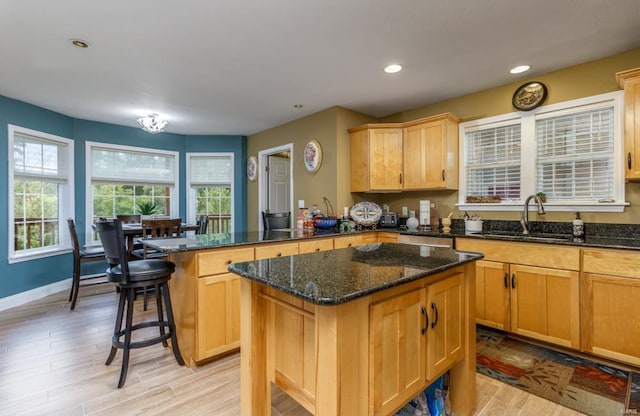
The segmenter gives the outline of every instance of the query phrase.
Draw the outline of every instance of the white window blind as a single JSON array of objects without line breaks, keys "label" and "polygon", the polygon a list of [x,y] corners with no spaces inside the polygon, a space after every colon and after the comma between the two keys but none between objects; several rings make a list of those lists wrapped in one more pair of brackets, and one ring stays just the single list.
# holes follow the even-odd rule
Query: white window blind
[{"label": "white window blind", "polygon": [[123,149],[91,147],[91,177],[93,181],[110,182],[118,182],[160,184],[174,184],[177,173],[175,171],[175,157],[170,154],[123,150]]},{"label": "white window blind", "polygon": [[232,182],[232,165],[230,156],[192,156],[190,159],[190,183],[192,186],[213,185],[230,185]]},{"label": "white window blind", "polygon": [[69,172],[69,162],[68,157],[67,144],[62,142],[56,142],[19,133],[14,133],[13,156],[13,173],[15,177],[28,180],[37,178],[51,182],[66,182]]},{"label": "white window blind", "polygon": [[537,191],[544,192],[548,200],[554,201],[573,200],[586,200],[597,201],[601,199],[611,199],[615,197],[613,180],[614,162],[614,111],[613,106],[543,119],[536,120],[536,159]]},{"label": "white window blind", "polygon": [[467,199],[491,196],[498,196],[503,200],[520,199],[520,182],[521,172],[520,168],[521,150],[521,128],[518,124],[465,132],[465,139],[466,193]]}]

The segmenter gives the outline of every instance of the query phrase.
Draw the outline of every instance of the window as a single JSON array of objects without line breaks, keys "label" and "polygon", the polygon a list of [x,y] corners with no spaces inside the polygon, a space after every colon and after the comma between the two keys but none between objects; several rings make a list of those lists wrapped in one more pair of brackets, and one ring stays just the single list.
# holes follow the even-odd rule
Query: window
[{"label": "window", "polygon": [[187,176],[189,195],[187,203],[188,221],[194,221],[197,215],[207,215],[209,219],[208,233],[233,232],[233,178],[234,164],[233,153],[187,153]]},{"label": "window", "polygon": [[74,215],[73,188],[73,157],[74,145],[72,140],[15,126],[9,124],[8,131],[9,160],[8,182],[9,188],[9,262],[17,262],[56,254],[69,249],[70,243],[65,220]]},{"label": "window", "polygon": [[622,120],[622,92],[615,92],[538,108],[530,113],[520,112],[460,124],[461,156],[461,183],[458,207],[463,210],[519,210],[528,195],[543,192],[546,197],[545,209],[552,211],[568,211],[621,212],[625,207],[622,157],[623,143]]},{"label": "window", "polygon": [[113,218],[117,215],[146,213],[140,211],[142,203],[153,203],[155,207],[154,215],[178,217],[178,152],[87,142],[87,174],[89,178],[87,182],[87,235],[93,235],[93,242],[98,242],[95,234],[90,232],[91,223],[100,218]]}]

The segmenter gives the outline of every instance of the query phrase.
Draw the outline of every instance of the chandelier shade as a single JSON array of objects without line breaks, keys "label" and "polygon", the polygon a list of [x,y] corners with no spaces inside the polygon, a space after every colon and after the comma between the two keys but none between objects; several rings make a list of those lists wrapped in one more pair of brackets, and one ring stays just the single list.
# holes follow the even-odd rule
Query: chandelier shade
[{"label": "chandelier shade", "polygon": [[162,132],[167,125],[168,125],[168,121],[164,120],[165,119],[160,118],[158,114],[150,114],[147,116],[141,117],[137,119],[138,124],[140,125],[143,130],[149,133],[154,134]]}]

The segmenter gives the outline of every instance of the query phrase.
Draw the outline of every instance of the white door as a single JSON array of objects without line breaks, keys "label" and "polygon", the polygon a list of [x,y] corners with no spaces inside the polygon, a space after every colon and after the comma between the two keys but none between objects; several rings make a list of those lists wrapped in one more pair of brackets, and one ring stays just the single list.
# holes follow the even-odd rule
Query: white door
[{"label": "white door", "polygon": [[268,186],[268,208],[270,212],[287,212],[291,210],[290,205],[290,159],[282,157],[269,155],[268,158],[268,175],[269,179]]}]

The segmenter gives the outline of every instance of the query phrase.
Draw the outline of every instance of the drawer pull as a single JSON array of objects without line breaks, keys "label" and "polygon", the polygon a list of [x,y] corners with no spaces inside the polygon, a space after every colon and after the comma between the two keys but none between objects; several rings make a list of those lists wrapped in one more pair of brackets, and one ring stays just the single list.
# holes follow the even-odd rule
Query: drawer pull
[{"label": "drawer pull", "polygon": [[515,285],[515,281],[516,275],[514,274],[516,273],[512,274],[511,279],[511,286],[514,290],[516,286]]},{"label": "drawer pull", "polygon": [[227,259],[225,263],[228,265],[232,264],[232,260],[231,259]]},{"label": "drawer pull", "polygon": [[631,168],[632,161],[631,154],[629,151],[627,158],[628,169],[630,170]]},{"label": "drawer pull", "polygon": [[280,253],[276,253],[278,254],[275,256],[280,257],[282,256],[282,253],[278,252]]},{"label": "drawer pull", "polygon": [[426,332],[429,325],[429,321],[427,311],[425,307],[423,305],[421,308],[421,313],[423,314],[425,322],[425,326],[421,328],[421,333],[423,336]]},{"label": "drawer pull", "polygon": [[445,170],[443,168],[442,172],[442,176],[441,174],[442,178],[443,183],[446,179],[444,178],[446,178],[445,174]]},{"label": "drawer pull", "polygon": [[431,307],[435,314],[434,319],[431,325],[432,328],[434,328],[437,326],[438,322],[438,310],[436,305],[433,301]]},{"label": "drawer pull", "polygon": [[318,248],[315,248],[316,253],[317,252],[321,251],[320,250],[319,246]]}]

